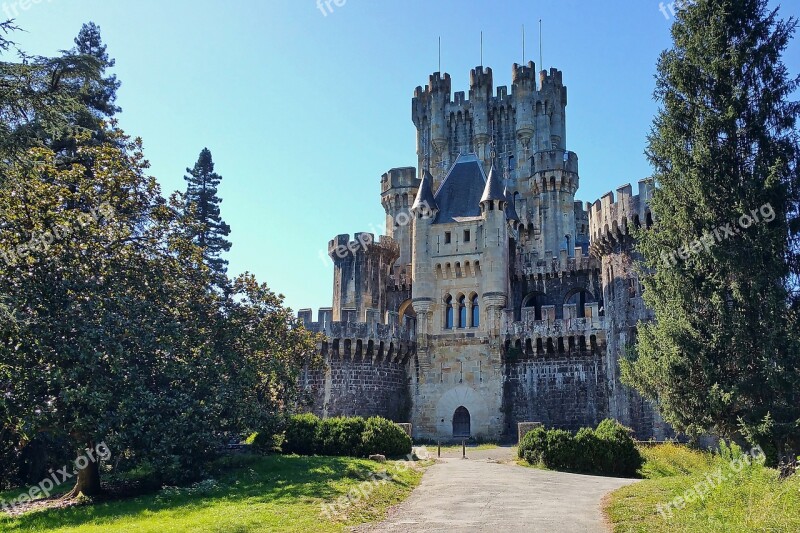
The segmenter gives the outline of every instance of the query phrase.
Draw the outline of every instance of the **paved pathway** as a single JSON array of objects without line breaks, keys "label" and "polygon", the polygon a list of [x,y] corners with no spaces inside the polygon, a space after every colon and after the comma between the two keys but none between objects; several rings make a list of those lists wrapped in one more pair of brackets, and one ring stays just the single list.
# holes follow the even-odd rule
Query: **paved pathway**
[{"label": "paved pathway", "polygon": [[601,499],[607,493],[636,480],[630,480],[545,471],[519,466],[513,463],[513,450],[509,448],[497,448],[492,450],[472,451],[467,449],[467,460],[461,459],[461,452],[444,454],[442,459],[427,470],[420,485],[406,501],[392,509],[387,520],[358,530],[362,532],[489,532],[494,533],[517,532],[606,532],[600,508]]}]

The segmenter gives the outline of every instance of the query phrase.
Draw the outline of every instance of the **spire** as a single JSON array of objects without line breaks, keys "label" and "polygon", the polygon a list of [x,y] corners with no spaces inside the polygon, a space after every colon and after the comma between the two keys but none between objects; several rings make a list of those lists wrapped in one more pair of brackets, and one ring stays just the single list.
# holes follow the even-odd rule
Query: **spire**
[{"label": "spire", "polygon": [[507,220],[519,222],[520,220],[515,208],[514,200],[506,186],[504,193],[506,201],[506,207],[505,212]]},{"label": "spire", "polygon": [[423,177],[415,200],[411,208],[412,211],[417,210],[423,210],[430,212],[438,210],[438,207],[435,200],[432,188],[433,178],[428,169],[423,170]]},{"label": "spire", "polygon": [[501,178],[499,173],[496,168],[493,160],[483,194],[480,201],[481,203],[495,200],[506,201],[506,196],[504,192]]}]

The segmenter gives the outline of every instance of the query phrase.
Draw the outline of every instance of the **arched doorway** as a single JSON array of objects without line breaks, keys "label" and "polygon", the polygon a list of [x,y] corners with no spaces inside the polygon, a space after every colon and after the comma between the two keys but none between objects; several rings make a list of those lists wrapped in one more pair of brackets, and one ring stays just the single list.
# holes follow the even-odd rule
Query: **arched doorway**
[{"label": "arched doorway", "polygon": [[453,437],[471,437],[470,426],[470,415],[468,410],[464,406],[460,406],[455,411],[453,417]]}]

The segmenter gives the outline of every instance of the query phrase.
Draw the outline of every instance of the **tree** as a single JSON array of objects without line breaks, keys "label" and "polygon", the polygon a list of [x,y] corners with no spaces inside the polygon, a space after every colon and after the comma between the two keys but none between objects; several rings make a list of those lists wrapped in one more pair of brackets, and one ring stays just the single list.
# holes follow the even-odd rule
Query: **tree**
[{"label": "tree", "polygon": [[656,226],[638,233],[638,249],[644,258],[644,299],[655,312],[655,322],[640,324],[636,354],[622,363],[624,380],[657,403],[666,420],[678,430],[692,434],[711,431],[728,438],[746,438],[782,453],[800,450],[800,324],[796,308],[792,310],[792,266],[798,250],[790,244],[798,228],[798,150],[796,124],[800,106],[789,99],[799,80],[790,77],[780,58],[796,27],[796,20],[779,20],[778,11],[767,11],[767,0],[697,0],[678,12],[672,31],[674,46],[659,57],[655,97],[662,105],[648,140],[647,155],[655,170],[656,188],[651,203]]},{"label": "tree", "polygon": [[[0,162],[4,163],[33,146],[42,146],[49,139],[63,136],[65,131],[76,127],[74,117],[83,113],[86,109],[84,101],[76,87],[99,80],[101,76],[101,66],[96,58],[91,56],[71,54],[53,58],[33,56],[17,51],[22,61],[16,62],[0,61],[0,144]],[[0,40],[0,56],[8,54],[14,43],[3,36]],[[5,35],[18,29],[9,21],[0,24],[0,30]]]},{"label": "tree", "polygon": [[[99,79],[89,79],[83,88],[81,94],[86,107],[92,111],[98,119],[109,119],[122,110],[115,105],[116,93],[121,84],[113,74]],[[104,75],[106,70],[115,66],[115,60],[109,57],[106,46],[102,41],[99,27],[93,21],[83,25],[78,35],[74,40],[75,46],[71,51],[72,54],[87,56],[95,58],[100,66],[100,74]]]},{"label": "tree", "polygon": [[232,244],[226,239],[230,233],[230,226],[221,219],[219,205],[222,201],[217,194],[217,189],[223,177],[215,173],[211,152],[205,147],[200,154],[198,160],[192,169],[187,168],[188,175],[183,178],[188,182],[185,198],[185,206],[184,215],[190,227],[189,237],[202,251],[203,263],[211,270],[216,285],[223,288],[226,284],[227,260],[221,259],[221,254],[230,250]]}]

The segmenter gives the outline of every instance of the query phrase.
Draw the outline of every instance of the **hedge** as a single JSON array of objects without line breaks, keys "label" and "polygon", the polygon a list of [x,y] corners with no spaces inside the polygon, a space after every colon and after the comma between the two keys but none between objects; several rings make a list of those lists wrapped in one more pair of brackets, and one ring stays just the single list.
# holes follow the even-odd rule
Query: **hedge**
[{"label": "hedge", "polygon": [[322,419],[312,414],[301,414],[290,417],[287,423],[282,448],[283,453],[295,453],[301,455],[319,455],[363,457],[374,454],[381,454],[390,457],[398,457],[410,454],[412,449],[412,440],[401,427],[389,420],[379,417],[372,417],[368,419],[361,417],[337,417]]},{"label": "hedge", "polygon": [[546,430],[540,427],[528,432],[520,443],[518,451],[519,457],[532,464],[542,464],[549,468],[596,474],[626,477],[634,477],[643,464],[643,459],[636,447],[631,435],[631,431],[612,419],[606,419],[599,424],[596,429],[583,428],[575,434],[559,429]]}]

